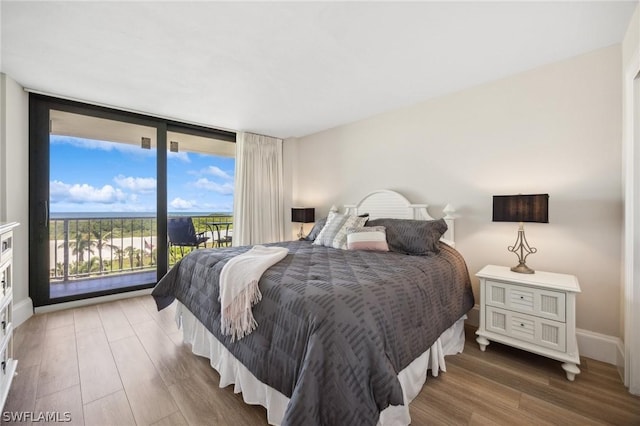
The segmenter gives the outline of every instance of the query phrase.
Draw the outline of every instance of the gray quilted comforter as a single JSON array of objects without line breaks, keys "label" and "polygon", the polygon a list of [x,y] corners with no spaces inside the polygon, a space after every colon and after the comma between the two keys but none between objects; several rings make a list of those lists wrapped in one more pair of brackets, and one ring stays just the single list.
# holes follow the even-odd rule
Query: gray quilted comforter
[{"label": "gray quilted comforter", "polygon": [[404,404],[403,397],[397,374],[433,344],[440,334],[470,309],[474,303],[466,264],[458,252],[442,243],[440,254],[431,256],[412,256],[389,252],[349,251],[313,245],[308,240],[273,244],[289,248],[289,255],[265,272],[259,284],[263,299],[252,309],[259,326],[252,334],[234,343],[220,332],[219,274],[227,259],[246,251],[249,247],[196,250],[177,263],[159,282],[153,291],[158,309],[164,308],[176,298],[186,306],[226,348],[260,380],[290,398],[282,425],[376,425],[380,411],[390,405]]}]

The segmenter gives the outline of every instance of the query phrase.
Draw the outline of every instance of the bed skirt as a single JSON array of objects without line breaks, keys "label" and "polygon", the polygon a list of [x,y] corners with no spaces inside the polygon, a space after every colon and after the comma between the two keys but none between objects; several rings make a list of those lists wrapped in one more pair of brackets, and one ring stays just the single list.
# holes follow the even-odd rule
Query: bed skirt
[{"label": "bed skirt", "polygon": [[[219,386],[223,388],[233,384],[235,393],[241,393],[246,404],[261,405],[267,409],[267,421],[272,425],[280,425],[290,398],[261,382],[227,350],[183,304],[176,302],[176,321],[183,331],[183,342],[190,344],[194,354],[208,358],[211,366],[220,374]],[[426,380],[427,370],[431,368],[433,376],[437,376],[440,371],[446,371],[445,356],[462,352],[464,345],[464,322],[466,314],[440,336],[431,347],[398,374],[406,405],[398,406],[390,406],[381,412],[378,424],[384,426],[407,425],[411,423],[408,404],[418,395]]]}]

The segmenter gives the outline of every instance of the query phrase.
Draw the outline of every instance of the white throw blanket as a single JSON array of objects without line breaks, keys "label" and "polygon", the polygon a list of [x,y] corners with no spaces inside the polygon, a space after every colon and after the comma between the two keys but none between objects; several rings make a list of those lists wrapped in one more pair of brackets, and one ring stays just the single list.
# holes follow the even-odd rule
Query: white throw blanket
[{"label": "white throw blanket", "polygon": [[258,284],[263,273],[271,266],[283,259],[288,253],[288,249],[283,247],[268,247],[257,245],[245,253],[236,256],[231,259],[223,266],[220,277],[221,325],[221,332],[226,335],[231,335],[233,341],[242,339],[256,328],[257,324],[250,308],[262,299]]}]

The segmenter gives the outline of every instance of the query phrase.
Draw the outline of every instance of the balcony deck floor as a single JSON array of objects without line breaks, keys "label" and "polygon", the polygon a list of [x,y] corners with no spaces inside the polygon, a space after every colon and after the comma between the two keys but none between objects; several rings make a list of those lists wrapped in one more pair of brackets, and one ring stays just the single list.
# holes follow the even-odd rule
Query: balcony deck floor
[{"label": "balcony deck floor", "polygon": [[50,298],[52,299],[64,297],[118,289],[123,290],[130,287],[157,282],[157,271],[142,271],[108,276],[75,279],[64,282],[52,282],[50,285]]}]

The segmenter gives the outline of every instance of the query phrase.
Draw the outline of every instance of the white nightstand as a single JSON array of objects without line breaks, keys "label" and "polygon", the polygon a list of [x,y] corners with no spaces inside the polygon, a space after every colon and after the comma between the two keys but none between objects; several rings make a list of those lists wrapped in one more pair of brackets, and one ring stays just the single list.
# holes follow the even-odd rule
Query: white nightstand
[{"label": "white nightstand", "polygon": [[480,349],[484,351],[490,340],[498,342],[561,361],[568,380],[573,381],[576,374],[581,373],[577,366],[580,362],[576,338],[575,319],[575,294],[581,292],[577,277],[569,275],[537,271],[533,274],[524,274],[512,272],[508,267],[488,265],[475,275],[480,278],[480,326],[476,333]]}]

